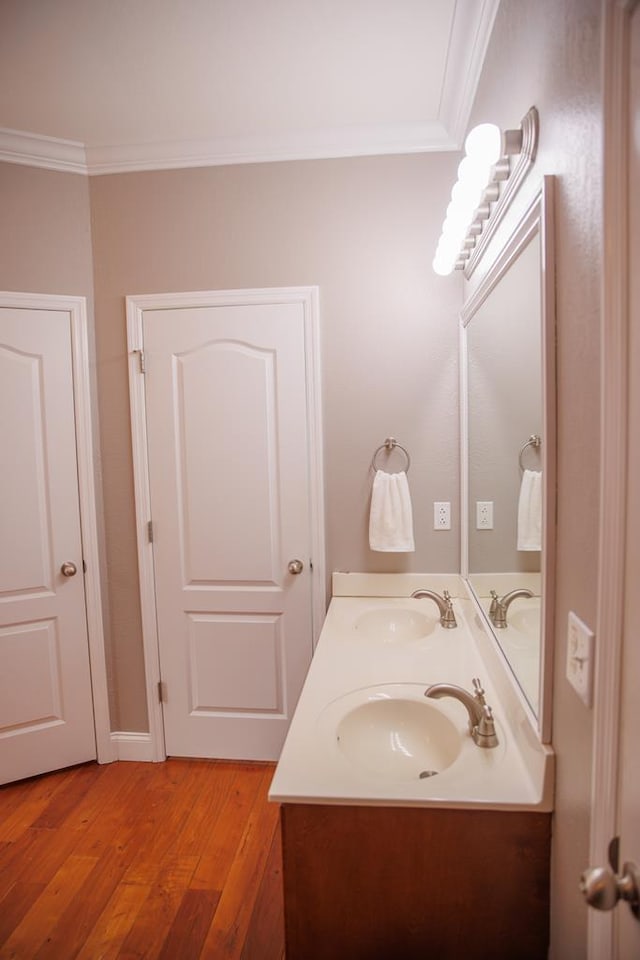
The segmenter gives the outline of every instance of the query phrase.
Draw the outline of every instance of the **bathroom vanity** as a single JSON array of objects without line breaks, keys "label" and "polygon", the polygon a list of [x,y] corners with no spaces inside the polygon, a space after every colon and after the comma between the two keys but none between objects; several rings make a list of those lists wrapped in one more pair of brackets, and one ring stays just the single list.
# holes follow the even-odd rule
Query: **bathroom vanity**
[{"label": "bathroom vanity", "polygon": [[426,957],[455,960],[468,956],[483,960],[545,960],[548,949],[550,814],[532,811],[497,811],[482,809],[411,808],[285,803],[282,809],[286,960],[396,960],[422,960]]},{"label": "bathroom vanity", "polygon": [[[547,954],[550,829],[553,786],[553,753],[537,736],[535,722],[464,580],[459,576],[334,574],[332,600],[320,639],[271,787],[270,797],[281,804],[287,960],[436,957],[458,959],[468,953],[476,958],[542,960]],[[470,737],[468,709],[454,697],[426,698],[424,692],[432,684],[450,683],[472,692],[472,678],[480,677],[486,701],[493,709],[499,744],[491,749],[477,746]],[[445,630],[435,602],[410,597],[420,587],[451,594],[458,627]]]},{"label": "bathroom vanity", "polygon": [[[441,960],[543,960],[547,957],[553,758],[550,746],[555,510],[555,365],[553,239],[553,177],[544,176],[507,216],[528,165],[497,205],[493,224],[464,265],[465,299],[461,312],[462,504],[462,576],[334,574],[333,596],[319,643],[272,785],[271,798],[281,803],[287,960],[408,960],[431,957]],[[470,735],[469,719],[474,715],[472,681],[479,676],[494,716],[499,745],[478,747]],[[525,518],[540,537],[523,536],[521,506],[526,471],[538,473],[542,502]],[[447,629],[436,603],[410,595],[424,589],[452,595],[457,628]],[[467,707],[452,695],[433,701],[424,692],[434,684],[464,688],[469,694]]]}]

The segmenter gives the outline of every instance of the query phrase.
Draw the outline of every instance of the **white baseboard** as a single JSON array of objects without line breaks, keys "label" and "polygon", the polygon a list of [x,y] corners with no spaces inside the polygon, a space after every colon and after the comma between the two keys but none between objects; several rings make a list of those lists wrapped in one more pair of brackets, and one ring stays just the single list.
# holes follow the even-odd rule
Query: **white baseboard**
[{"label": "white baseboard", "polygon": [[114,746],[115,753],[118,760],[151,762],[155,760],[152,738],[150,733],[113,731],[111,734],[111,740]]}]

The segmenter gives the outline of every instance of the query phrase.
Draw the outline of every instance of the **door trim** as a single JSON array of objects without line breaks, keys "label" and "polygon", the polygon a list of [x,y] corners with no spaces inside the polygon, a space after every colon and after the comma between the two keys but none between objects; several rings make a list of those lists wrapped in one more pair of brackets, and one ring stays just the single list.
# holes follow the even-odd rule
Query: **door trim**
[{"label": "door trim", "polygon": [[[601,338],[600,511],[598,583],[592,760],[591,810],[589,863],[607,863],[609,842],[616,832],[622,638],[626,503],[627,406],[628,296],[628,251],[627,226],[629,40],[631,15],[638,0],[603,0],[603,125],[604,129],[603,180],[603,262]],[[588,913],[587,960],[605,960],[614,956],[614,926],[612,913],[590,909]]]},{"label": "door trim", "polygon": [[321,400],[319,308],[319,292],[317,287],[283,287],[127,296],[127,331],[137,544],[146,688],[152,759],[159,762],[166,759],[162,708],[158,695],[160,676],[159,647],[155,600],[155,583],[152,546],[148,537],[148,522],[151,517],[144,375],[141,371],[140,352],[143,348],[143,315],[145,310],[216,306],[289,304],[298,303],[303,307],[305,331],[305,357],[307,392],[307,422],[309,434],[310,535],[313,566],[311,573],[313,644],[315,648],[326,612],[326,575]]},{"label": "door trim", "polygon": [[96,502],[96,475],[94,455],[86,298],[80,297],[2,291],[0,295],[0,306],[10,308],[64,311],[69,313],[71,336],[75,430],[82,551],[86,569],[84,576],[85,600],[97,762],[108,763],[118,758],[111,737],[101,587],[100,560]]}]

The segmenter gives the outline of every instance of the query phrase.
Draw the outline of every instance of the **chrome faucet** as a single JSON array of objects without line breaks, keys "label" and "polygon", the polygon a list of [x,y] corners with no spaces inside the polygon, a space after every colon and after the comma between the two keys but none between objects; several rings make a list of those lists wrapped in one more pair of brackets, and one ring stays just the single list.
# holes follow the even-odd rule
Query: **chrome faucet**
[{"label": "chrome faucet", "polygon": [[489,611],[490,620],[495,627],[499,629],[503,629],[507,627],[507,611],[512,601],[520,597],[525,597],[530,598],[534,596],[533,592],[525,587],[521,589],[516,589],[508,593],[501,598],[498,598],[496,591],[492,590],[490,592],[492,599]]},{"label": "chrome faucet", "polygon": [[451,683],[440,683],[429,686],[424,695],[430,698],[452,697],[464,705],[469,715],[469,728],[472,739],[477,746],[484,748],[491,748],[497,746],[498,742],[492,710],[485,700],[485,694],[479,678],[473,678],[474,695],[470,693],[463,688]]},{"label": "chrome faucet", "polygon": [[420,599],[425,598],[433,600],[437,604],[440,615],[440,624],[444,627],[449,629],[457,627],[457,624],[450,595],[448,591],[444,590],[442,596],[434,591],[423,589],[418,589],[411,594],[412,598]]}]

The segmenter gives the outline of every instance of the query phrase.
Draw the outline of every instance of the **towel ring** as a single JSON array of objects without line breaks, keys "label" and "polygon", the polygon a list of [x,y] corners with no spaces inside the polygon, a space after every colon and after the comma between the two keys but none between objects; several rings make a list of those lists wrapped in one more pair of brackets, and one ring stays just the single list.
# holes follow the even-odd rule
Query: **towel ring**
[{"label": "towel ring", "polygon": [[389,455],[396,448],[400,450],[404,455],[406,459],[405,473],[409,471],[411,461],[408,451],[392,437],[388,437],[383,444],[378,447],[374,453],[371,463],[371,466],[374,471],[380,469],[376,464],[377,456],[385,449]]},{"label": "towel ring", "polygon": [[523,455],[527,447],[531,446],[537,449],[541,447],[542,441],[541,437],[539,435],[533,434],[528,439],[520,448],[518,459],[521,472],[524,472]]}]

